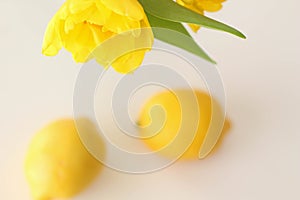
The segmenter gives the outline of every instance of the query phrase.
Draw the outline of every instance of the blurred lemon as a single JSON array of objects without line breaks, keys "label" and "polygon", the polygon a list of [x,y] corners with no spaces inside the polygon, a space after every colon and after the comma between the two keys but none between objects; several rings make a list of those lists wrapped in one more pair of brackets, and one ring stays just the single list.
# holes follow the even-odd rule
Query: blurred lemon
[{"label": "blurred lemon", "polygon": [[25,174],[30,186],[33,197],[37,200],[48,200],[58,198],[63,198],[70,197],[81,191],[83,188],[89,184],[98,172],[101,167],[100,163],[85,149],[81,142],[76,129],[75,122],[71,119],[65,119],[54,122],[48,125],[39,131],[33,138],[28,150],[25,160]]},{"label": "blurred lemon", "polygon": [[[143,107],[139,117],[138,123],[140,127],[140,133],[143,140],[150,149],[170,158],[177,158],[181,156],[182,159],[195,159],[199,157],[199,152],[205,138],[209,132],[208,130],[218,131],[217,130],[209,126],[222,126],[219,130],[223,131],[223,132],[229,128],[228,120],[222,121],[213,120],[216,122],[211,123],[212,113],[212,105],[215,110],[214,114],[214,118],[220,120],[224,120],[224,113],[219,104],[206,93],[197,89],[196,91],[182,89],[178,89],[173,91],[164,91],[155,95],[147,101]],[[219,134],[217,133],[209,133],[212,134]]]}]

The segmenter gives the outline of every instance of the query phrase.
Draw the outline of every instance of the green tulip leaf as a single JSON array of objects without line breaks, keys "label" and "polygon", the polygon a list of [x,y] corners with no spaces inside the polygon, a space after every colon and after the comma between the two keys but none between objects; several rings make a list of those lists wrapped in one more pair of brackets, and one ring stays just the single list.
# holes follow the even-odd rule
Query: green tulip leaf
[{"label": "green tulip leaf", "polygon": [[177,31],[181,33],[190,37],[192,37],[191,36],[186,29],[182,24],[177,22],[165,20],[161,18],[159,18],[151,14],[146,12],[147,17],[150,23],[151,27],[158,27],[165,28]]},{"label": "green tulip leaf", "polygon": [[172,45],[176,46],[196,55],[210,62],[215,64],[216,62],[207,55],[203,49],[198,46],[198,45],[187,31],[184,26],[180,23],[171,21],[163,20],[165,19],[158,18],[146,12],[148,19],[153,31],[154,35],[154,37],[162,41]]},{"label": "green tulip leaf", "polygon": [[145,11],[150,14],[157,17],[168,21],[190,23],[200,25],[204,27],[219,30],[230,33],[237,36],[242,38],[246,38],[246,36],[242,33],[236,29],[223,23],[199,14],[182,6],[178,4],[172,0],[139,0]]}]

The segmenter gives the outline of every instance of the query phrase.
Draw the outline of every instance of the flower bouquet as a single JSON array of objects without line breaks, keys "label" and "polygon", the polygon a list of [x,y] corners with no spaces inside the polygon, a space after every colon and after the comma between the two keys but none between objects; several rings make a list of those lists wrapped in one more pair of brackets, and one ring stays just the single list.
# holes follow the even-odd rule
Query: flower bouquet
[{"label": "flower bouquet", "polygon": [[[211,12],[218,11],[222,6],[223,0],[177,0],[177,2],[170,0],[67,0],[65,2],[51,20],[47,28],[44,39],[42,50],[43,55],[52,56],[57,54],[61,48],[65,48],[67,51],[71,52],[75,61],[81,63],[86,62],[91,59],[96,59],[99,63],[105,67],[111,66],[117,71],[121,73],[127,73],[132,72],[142,63],[145,53],[150,50],[153,43],[153,38],[157,39],[176,46],[197,55],[210,62],[215,63],[194,40],[187,42],[178,39],[176,34],[170,34],[160,30],[165,29],[178,32],[192,38],[183,23],[188,23],[192,30],[196,32],[200,26],[227,32],[242,38],[246,38],[241,32],[232,27],[203,15],[206,11]],[[100,45],[109,39],[117,35],[127,35],[125,38],[116,43],[108,45],[101,53],[91,53]],[[136,46],[134,51],[127,52],[115,59],[109,60],[107,56],[111,56],[117,50],[125,46]],[[138,44],[143,43],[142,48],[137,48]],[[155,29],[156,26],[161,29]]]}]

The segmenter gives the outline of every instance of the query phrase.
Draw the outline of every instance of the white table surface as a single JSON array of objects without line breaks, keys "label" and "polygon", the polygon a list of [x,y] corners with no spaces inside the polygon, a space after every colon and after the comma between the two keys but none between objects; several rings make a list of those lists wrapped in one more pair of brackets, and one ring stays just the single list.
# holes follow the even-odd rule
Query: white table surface
[{"label": "white table surface", "polygon": [[[300,77],[300,51],[299,0],[276,1],[268,0],[263,1],[255,0],[228,0],[221,12],[209,15],[237,27],[247,35],[248,40],[242,40],[224,33],[204,29],[195,37],[218,62],[217,68],[221,71],[226,91],[227,101],[227,112],[233,124],[229,134],[225,138],[219,151],[205,160],[189,163],[178,162],[163,170],[151,174],[137,175],[126,174],[105,168],[94,183],[86,190],[73,199],[180,199],[231,200],[300,199],[299,187],[300,183],[300,105]],[[23,159],[28,143],[35,132],[44,125],[52,120],[66,116],[72,116],[72,107],[73,89],[80,65],[74,63],[69,54],[63,51],[57,57],[46,57],[41,54],[41,47],[44,31],[49,20],[62,3],[62,0],[43,1],[31,0],[24,1],[10,0],[0,0],[0,54],[1,58],[0,85],[0,118],[0,149],[1,166],[0,171],[0,199],[31,199],[28,187],[23,174]]]}]

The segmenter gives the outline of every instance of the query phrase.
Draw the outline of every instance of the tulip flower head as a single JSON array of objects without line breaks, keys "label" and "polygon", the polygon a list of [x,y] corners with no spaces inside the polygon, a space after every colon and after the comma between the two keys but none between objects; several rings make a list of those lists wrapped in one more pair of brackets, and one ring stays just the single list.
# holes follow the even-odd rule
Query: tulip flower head
[{"label": "tulip flower head", "polygon": [[122,40],[124,44],[118,44],[105,49],[107,55],[119,48],[123,45],[132,46],[134,47],[134,43],[144,39],[148,44],[148,48],[137,49],[120,56],[107,65],[112,66],[117,72],[126,73],[133,71],[135,69],[142,63],[145,53],[150,50],[153,40],[152,32],[149,34],[142,34],[139,30],[145,28],[150,28],[148,20],[142,7],[137,0],[67,0],[61,7],[49,23],[45,33],[42,51],[43,54],[49,56],[54,56],[63,48],[72,53],[73,58],[76,62],[83,63],[94,58],[98,60],[97,55],[91,53],[105,41],[117,35],[125,33],[130,35],[130,40]]}]

